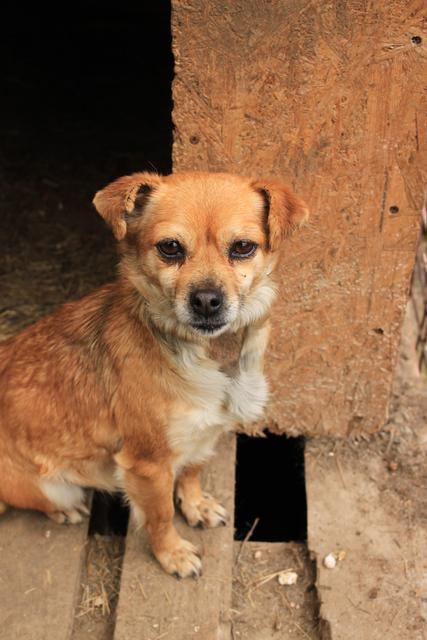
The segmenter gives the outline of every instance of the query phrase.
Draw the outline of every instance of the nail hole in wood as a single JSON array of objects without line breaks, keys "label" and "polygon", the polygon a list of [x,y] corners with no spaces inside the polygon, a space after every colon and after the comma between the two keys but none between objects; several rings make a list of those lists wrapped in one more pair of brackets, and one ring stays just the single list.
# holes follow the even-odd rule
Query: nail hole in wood
[{"label": "nail hole in wood", "polygon": [[399,207],[395,205],[391,205],[393,206],[390,206],[389,211],[391,215],[397,215],[399,212]]}]

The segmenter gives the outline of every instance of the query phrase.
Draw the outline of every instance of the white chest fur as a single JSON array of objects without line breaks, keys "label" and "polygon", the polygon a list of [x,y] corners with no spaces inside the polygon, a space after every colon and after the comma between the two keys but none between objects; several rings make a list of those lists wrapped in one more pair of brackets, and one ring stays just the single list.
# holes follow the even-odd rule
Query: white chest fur
[{"label": "white chest fur", "polygon": [[200,464],[213,454],[215,445],[220,434],[233,428],[236,424],[254,421],[261,418],[268,398],[268,390],[267,383],[262,373],[262,358],[268,334],[268,330],[258,331],[255,342],[251,334],[244,344],[241,353],[238,370],[232,377],[219,370],[219,365],[205,356],[202,350],[196,346],[188,346],[179,354],[180,366],[184,372],[185,387],[176,403],[169,421],[168,436],[170,446],[176,457],[175,471],[189,464]]}]

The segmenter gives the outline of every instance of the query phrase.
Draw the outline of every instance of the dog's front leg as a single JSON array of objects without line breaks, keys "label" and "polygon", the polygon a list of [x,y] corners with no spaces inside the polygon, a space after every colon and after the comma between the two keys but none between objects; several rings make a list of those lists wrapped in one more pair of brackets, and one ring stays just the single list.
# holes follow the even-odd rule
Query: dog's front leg
[{"label": "dog's front leg", "polygon": [[264,356],[268,343],[270,332],[270,323],[267,319],[255,325],[247,327],[245,334],[239,361],[240,370],[243,372],[262,374],[264,363]]},{"label": "dog's front leg", "polygon": [[182,472],[177,481],[176,492],[176,500],[181,510],[189,525],[194,527],[198,526],[203,527],[215,527],[226,524],[227,520],[227,513],[224,507],[211,495],[203,491],[200,483],[201,465],[189,466]]},{"label": "dog's front leg", "polygon": [[268,398],[268,385],[263,373],[263,362],[270,331],[269,321],[263,321],[257,325],[251,326],[246,329],[239,361],[239,372],[232,380],[232,384],[229,390],[230,408],[239,423],[243,425],[257,421],[262,417]]},{"label": "dog's front leg", "polygon": [[153,553],[165,571],[179,578],[189,577],[189,576],[197,578],[201,573],[201,561],[196,548],[190,543],[179,536],[173,524],[174,509],[173,502],[173,494],[174,478],[171,468],[166,464],[150,463],[134,464],[132,469],[124,471],[124,488],[130,502],[134,516],[144,525],[149,535]]}]

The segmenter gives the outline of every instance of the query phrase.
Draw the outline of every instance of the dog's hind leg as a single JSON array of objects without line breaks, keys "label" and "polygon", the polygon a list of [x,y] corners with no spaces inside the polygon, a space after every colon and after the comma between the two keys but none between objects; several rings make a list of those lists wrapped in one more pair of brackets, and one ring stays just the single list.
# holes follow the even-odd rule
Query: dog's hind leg
[{"label": "dog's hind leg", "polygon": [[44,494],[39,485],[37,475],[28,472],[17,467],[7,460],[3,461],[2,469],[0,473],[0,513],[4,512],[8,506],[20,509],[30,509],[44,512],[48,515],[58,510],[56,505]]},{"label": "dog's hind leg", "polygon": [[76,523],[82,520],[82,513],[87,514],[88,510],[84,503],[84,492],[80,487],[58,480],[42,479],[37,475],[14,464],[9,458],[0,460],[0,513],[6,510],[7,506],[23,509],[30,509],[44,512],[47,516],[60,523],[65,522]]},{"label": "dog's hind leg", "polygon": [[89,515],[89,510],[85,503],[85,495],[82,488],[74,484],[64,481],[59,478],[43,478],[40,482],[40,488],[53,506],[54,504],[54,510],[45,511],[46,515],[59,524],[66,523],[76,524],[81,522],[84,515]]}]

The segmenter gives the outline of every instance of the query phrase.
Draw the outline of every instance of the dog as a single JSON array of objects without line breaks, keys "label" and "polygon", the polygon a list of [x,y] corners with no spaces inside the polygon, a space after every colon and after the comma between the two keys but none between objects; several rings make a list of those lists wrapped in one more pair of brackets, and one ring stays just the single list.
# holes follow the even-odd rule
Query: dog
[{"label": "dog", "polygon": [[[215,498],[203,492],[200,483],[201,467],[213,454],[217,437],[241,424],[261,418],[269,393],[262,369],[269,332],[269,312],[277,290],[274,277],[284,239],[307,219],[307,206],[285,184],[275,179],[254,179],[223,173],[185,172],[163,176],[144,172],[119,178],[95,195],[94,204],[117,238],[121,258],[118,279],[77,301],[67,304],[19,334],[0,342],[0,506],[40,510],[57,522],[80,522],[86,512],[84,487],[110,491],[120,490],[129,502],[133,519],[147,530],[153,553],[165,571],[180,578],[201,575],[201,561],[197,548],[179,536],[173,524],[174,498],[190,526],[216,527],[227,523],[227,512]],[[229,343],[235,356],[223,357]]]}]

